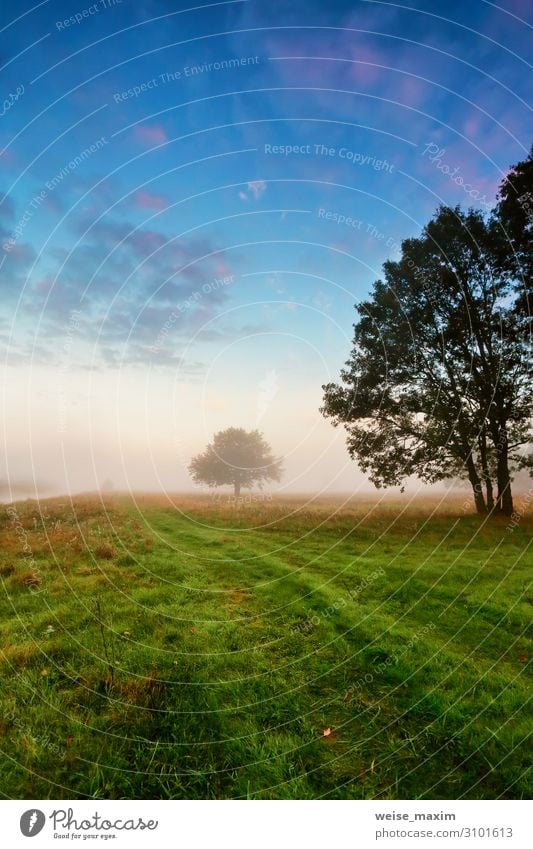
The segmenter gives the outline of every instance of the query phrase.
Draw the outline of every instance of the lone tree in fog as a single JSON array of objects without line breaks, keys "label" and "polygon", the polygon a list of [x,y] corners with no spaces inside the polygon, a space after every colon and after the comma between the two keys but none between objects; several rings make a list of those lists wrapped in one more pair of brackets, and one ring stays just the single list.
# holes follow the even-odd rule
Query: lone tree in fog
[{"label": "lone tree in fog", "polygon": [[[346,428],[348,451],[378,487],[401,484],[410,474],[430,483],[454,476],[467,477],[472,487],[478,513],[513,513],[511,489],[512,471],[533,465],[524,448],[530,442],[532,350],[528,345],[527,295],[531,292],[531,259],[526,262],[531,243],[531,217],[532,175],[531,158],[515,167],[501,186],[499,204],[488,219],[478,212],[441,207],[419,237],[402,242],[401,259],[383,264],[384,279],[375,282],[370,298],[356,307],[357,317],[352,353],[341,375],[341,384],[325,384],[323,415]],[[521,178],[518,192],[510,185],[517,174]]]},{"label": "lone tree in fog", "polygon": [[229,485],[234,487],[235,498],[239,498],[241,487],[248,488],[256,484],[261,488],[264,482],[271,480],[279,481],[282,473],[281,460],[274,457],[270,447],[258,430],[248,432],[240,428],[229,428],[216,434],[204,452],[194,457],[189,466],[190,473],[195,483],[206,484],[210,487]]}]

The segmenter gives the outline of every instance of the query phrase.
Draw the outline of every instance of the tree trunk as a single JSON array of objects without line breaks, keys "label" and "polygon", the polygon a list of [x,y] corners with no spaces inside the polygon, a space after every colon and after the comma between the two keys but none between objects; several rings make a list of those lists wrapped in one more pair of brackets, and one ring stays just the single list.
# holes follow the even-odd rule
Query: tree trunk
[{"label": "tree trunk", "polygon": [[487,512],[491,513],[495,510],[495,506],[492,481],[488,475],[485,479],[486,493],[486,500]]},{"label": "tree trunk", "polygon": [[492,481],[490,475],[488,464],[487,441],[485,432],[484,430],[480,437],[479,442],[480,455],[482,467],[482,473],[486,491],[486,506],[487,512],[492,513],[495,507]]},{"label": "tree trunk", "polygon": [[240,496],[240,494],[241,484],[239,479],[236,479],[234,483],[234,496],[236,500],[238,500]]},{"label": "tree trunk", "polygon": [[474,495],[476,510],[478,514],[483,515],[487,514],[487,509],[483,493],[482,482],[478,474],[471,454],[469,454],[466,463],[469,481],[471,483]]},{"label": "tree trunk", "polygon": [[506,426],[502,425],[499,429],[498,435],[497,452],[497,498],[496,502],[498,510],[504,515],[509,516],[513,513],[513,504],[508,459],[508,439]]}]

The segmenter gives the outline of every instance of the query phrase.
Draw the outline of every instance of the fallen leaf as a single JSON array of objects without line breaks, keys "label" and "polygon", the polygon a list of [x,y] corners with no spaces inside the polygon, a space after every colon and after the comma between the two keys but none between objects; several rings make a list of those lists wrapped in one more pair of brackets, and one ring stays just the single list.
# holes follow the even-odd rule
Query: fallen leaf
[{"label": "fallen leaf", "polygon": [[520,655],[518,659],[520,663],[525,663],[529,660],[528,659],[527,655]]},{"label": "fallen leaf", "polygon": [[67,735],[66,742],[67,746],[73,745],[74,737],[70,735],[68,737]]},{"label": "fallen leaf", "polygon": [[323,731],[323,736],[326,737],[330,736],[332,732],[332,731],[331,727],[325,727]]}]

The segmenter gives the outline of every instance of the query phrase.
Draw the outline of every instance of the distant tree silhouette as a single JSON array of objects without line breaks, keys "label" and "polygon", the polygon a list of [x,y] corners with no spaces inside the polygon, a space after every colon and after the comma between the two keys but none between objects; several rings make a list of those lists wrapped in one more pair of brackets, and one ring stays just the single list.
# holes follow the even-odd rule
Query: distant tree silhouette
[{"label": "distant tree silhouette", "polygon": [[272,480],[279,481],[282,473],[281,460],[273,455],[270,447],[258,430],[248,432],[241,428],[229,428],[215,434],[212,443],[208,444],[204,452],[193,458],[189,466],[189,472],[196,483],[204,483],[211,487],[229,485],[233,486],[236,500],[240,496],[241,487],[248,488],[255,484],[261,488],[266,481]]}]

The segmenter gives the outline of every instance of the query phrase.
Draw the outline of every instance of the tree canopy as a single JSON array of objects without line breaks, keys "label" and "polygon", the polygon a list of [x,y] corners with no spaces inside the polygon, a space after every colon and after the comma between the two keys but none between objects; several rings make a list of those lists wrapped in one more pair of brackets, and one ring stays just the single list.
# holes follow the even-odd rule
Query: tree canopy
[{"label": "tree canopy", "polygon": [[527,159],[514,165],[501,185],[498,197],[498,203],[492,219],[493,235],[497,242],[501,270],[509,272],[516,281],[518,298],[516,306],[526,322],[530,323],[533,307],[533,145]]},{"label": "tree canopy", "polygon": [[[524,450],[530,439],[531,357],[524,313],[524,287],[518,271],[528,273],[517,252],[527,255],[524,219],[510,209],[511,200],[517,196],[503,183],[499,206],[488,220],[478,211],[441,207],[419,236],[402,242],[400,259],[383,264],[383,279],[375,281],[371,296],[358,306],[352,353],[341,373],[341,384],[325,384],[323,414],[346,428],[348,451],[377,486],[399,485],[412,474],[429,483],[455,476],[466,476],[472,485],[477,511],[512,513],[511,472],[531,463]],[[531,195],[531,165],[519,171],[530,175],[520,189],[521,197]],[[514,240],[505,235],[512,221]]]},{"label": "tree canopy", "polygon": [[229,428],[215,434],[212,442],[208,444],[204,452],[193,458],[188,469],[195,483],[206,484],[210,487],[229,485],[233,486],[236,499],[240,496],[241,487],[248,488],[256,484],[260,488],[269,480],[279,481],[282,473],[281,460],[273,455],[271,448],[260,432],[256,430],[248,432],[241,428]]}]

